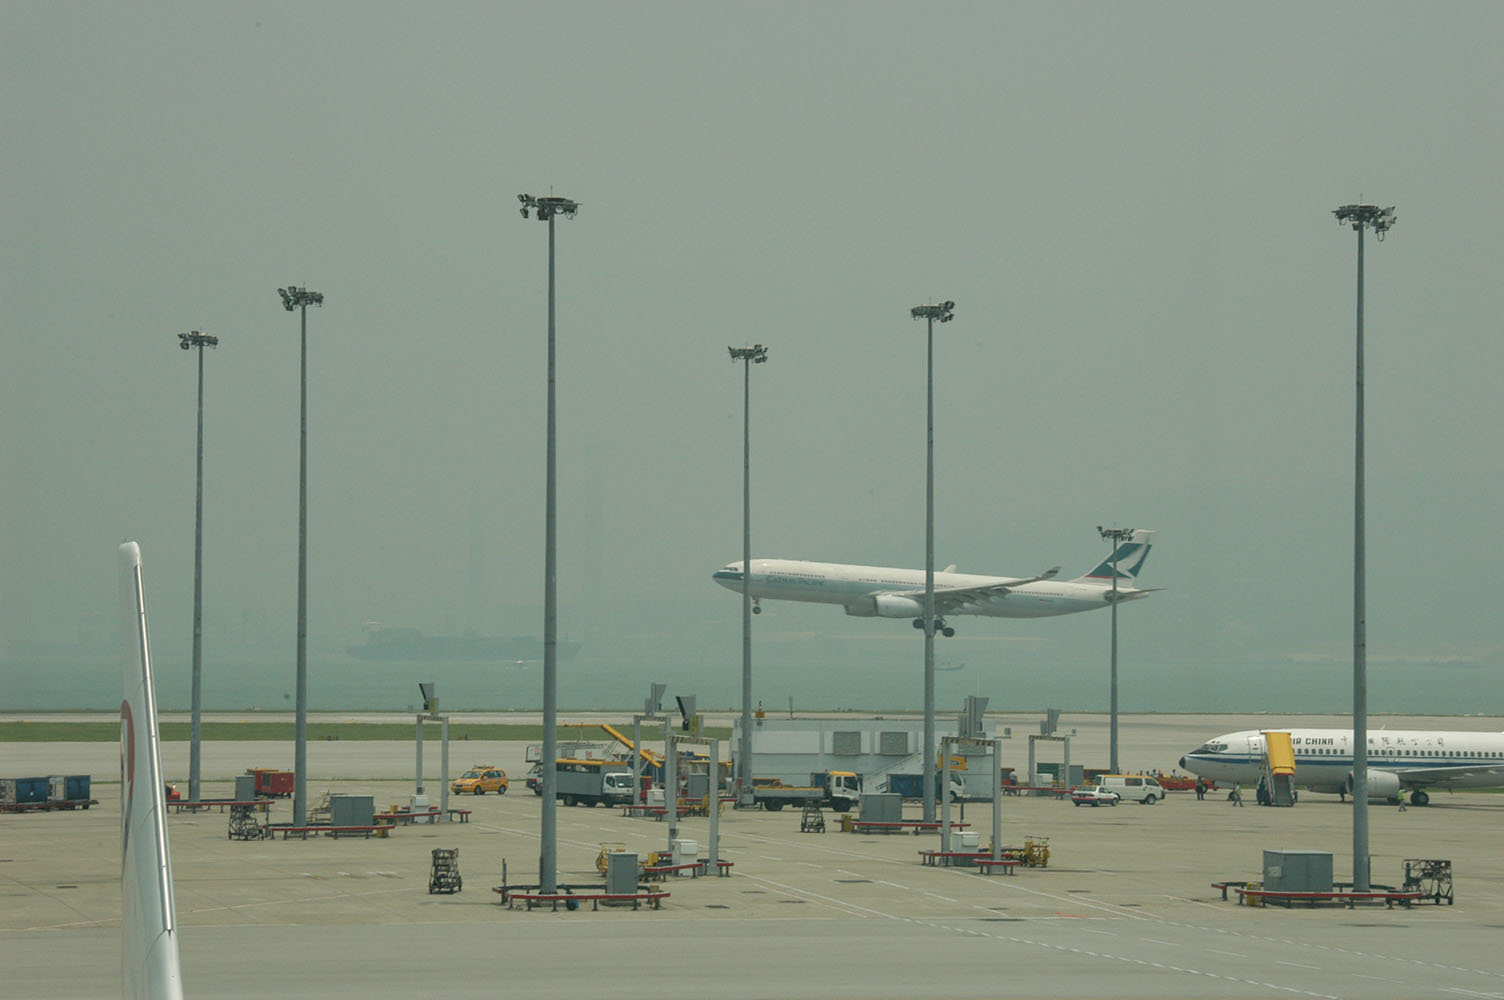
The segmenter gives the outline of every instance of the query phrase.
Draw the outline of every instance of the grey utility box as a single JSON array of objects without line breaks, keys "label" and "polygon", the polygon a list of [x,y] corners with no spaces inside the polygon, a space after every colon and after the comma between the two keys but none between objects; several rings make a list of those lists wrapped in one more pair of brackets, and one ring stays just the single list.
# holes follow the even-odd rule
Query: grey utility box
[{"label": "grey utility box", "polygon": [[1287,892],[1331,892],[1333,888],[1333,866],[1331,853],[1319,851],[1278,851],[1264,850],[1263,855],[1263,887],[1267,890]]},{"label": "grey utility box", "polygon": [[899,822],[902,818],[902,796],[896,793],[871,793],[860,796],[860,819],[869,822]]},{"label": "grey utility box", "polygon": [[255,786],[255,775],[236,775],[235,782],[234,800],[244,802],[254,801],[256,797]]},{"label": "grey utility box", "polygon": [[637,853],[611,852],[606,855],[607,862],[605,891],[609,894],[635,894],[637,890],[638,858]]},{"label": "grey utility box", "polygon": [[374,797],[370,795],[335,794],[330,796],[331,818],[331,826],[374,826]]}]

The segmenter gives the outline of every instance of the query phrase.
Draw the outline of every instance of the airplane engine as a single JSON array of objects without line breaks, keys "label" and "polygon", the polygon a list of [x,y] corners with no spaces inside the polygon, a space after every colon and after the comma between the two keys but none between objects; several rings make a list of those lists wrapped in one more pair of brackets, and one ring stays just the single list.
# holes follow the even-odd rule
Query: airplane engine
[{"label": "airplane engine", "polygon": [[[1398,804],[1401,787],[1400,779],[1391,772],[1369,768],[1367,776],[1367,787],[1369,801],[1386,801]],[[1344,793],[1351,795],[1353,788],[1353,778],[1350,772],[1344,783]]]},{"label": "airplane engine", "polygon": [[862,617],[880,617],[909,618],[922,617],[924,607],[921,602],[908,597],[886,594],[879,594],[845,606],[847,615]]}]

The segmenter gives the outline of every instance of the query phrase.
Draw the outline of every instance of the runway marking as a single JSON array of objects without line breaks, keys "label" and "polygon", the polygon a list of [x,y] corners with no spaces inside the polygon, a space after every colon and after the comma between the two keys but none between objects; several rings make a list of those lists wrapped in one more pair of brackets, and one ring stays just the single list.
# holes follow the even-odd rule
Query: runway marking
[{"label": "runway marking", "polygon": [[1285,966],[1313,970],[1320,970],[1321,966],[1279,960],[1275,960],[1275,964]]},{"label": "runway marking", "polygon": [[867,907],[837,899],[826,895],[758,876],[744,874],[744,877],[752,879],[759,883],[773,887],[789,895],[800,896],[857,916],[876,916],[894,920],[903,919],[893,915]]}]

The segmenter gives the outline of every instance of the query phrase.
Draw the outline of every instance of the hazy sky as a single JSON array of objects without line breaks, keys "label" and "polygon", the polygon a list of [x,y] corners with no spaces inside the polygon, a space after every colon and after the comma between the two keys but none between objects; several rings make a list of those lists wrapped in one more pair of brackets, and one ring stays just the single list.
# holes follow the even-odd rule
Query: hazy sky
[{"label": "hazy sky", "polygon": [[[1397,206],[1398,225],[1368,252],[1369,635],[1375,706],[1423,711],[1428,693],[1497,713],[1504,648],[1489,592],[1499,550],[1490,530],[1504,482],[1500,443],[1497,224],[1483,211],[1500,189],[1503,8],[1496,4],[1144,4],[41,4],[4,1],[0,94],[0,348],[0,705],[113,705],[113,674],[97,690],[50,666],[112,652],[115,544],[141,541],[167,702],[186,703],[193,553],[195,358],[178,350],[177,333],[198,329],[222,339],[206,359],[205,670],[258,636],[280,657],[272,695],[291,685],[297,549],[298,324],[275,290],[297,282],[327,296],[309,315],[310,635],[336,665],[367,619],[440,631],[541,634],[547,227],[517,217],[518,192],[577,198],[580,216],[557,224],[561,633],[587,643],[564,688],[673,668],[712,705],[739,698],[740,603],[709,575],[741,552],[741,381],[727,345],[769,345],[752,381],[754,553],[920,567],[924,551],[924,331],[911,306],[954,298],[956,322],[936,329],[937,560],[977,572],[1081,574],[1106,552],[1099,523],[1159,529],[1143,584],[1170,589],[1124,611],[1125,705],[1154,708],[1158,692],[1249,692],[1241,707],[1306,707],[1298,691],[1259,683],[1260,664],[1295,664],[1339,680],[1351,656],[1354,237],[1330,213],[1359,198]],[[973,665],[966,690],[1081,707],[1105,705],[1106,614],[1029,622],[969,618],[943,656]],[[847,619],[838,609],[781,605],[758,619],[760,665],[838,678],[863,705],[867,661],[920,662],[908,622]],[[917,672],[909,694],[872,694],[880,705],[919,703]]]}]

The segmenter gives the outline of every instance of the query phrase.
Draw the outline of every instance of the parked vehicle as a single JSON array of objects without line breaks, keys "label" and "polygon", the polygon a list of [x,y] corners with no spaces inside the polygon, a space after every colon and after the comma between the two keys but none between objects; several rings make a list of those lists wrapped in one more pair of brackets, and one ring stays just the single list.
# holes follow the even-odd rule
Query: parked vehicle
[{"label": "parked vehicle", "polygon": [[482,795],[489,791],[505,794],[509,786],[509,781],[505,771],[492,765],[476,765],[451,782],[451,792],[458,794],[470,793],[476,795]]},{"label": "parked vehicle", "polygon": [[625,804],[631,802],[632,782],[630,764],[621,761],[582,760],[561,759],[556,762],[555,787],[556,798],[566,806],[583,805],[587,806]]},{"label": "parked vehicle", "polygon": [[1100,785],[1118,793],[1123,800],[1134,801],[1151,805],[1165,797],[1164,789],[1154,777],[1142,775],[1113,775],[1109,774],[1102,777]]},{"label": "parked vehicle", "polygon": [[525,779],[525,784],[527,788],[533,792],[536,796],[541,797],[542,793],[541,780],[541,763],[534,763],[530,768]]},{"label": "parked vehicle", "polygon": [[809,786],[785,786],[780,779],[753,779],[753,799],[768,811],[777,811],[789,804],[802,806],[812,801],[840,813],[847,812],[859,803],[861,791],[861,777],[852,771],[828,771],[812,772]]},{"label": "parked vehicle", "polygon": [[[889,774],[878,790],[899,795],[904,798],[915,799],[923,799],[923,774]],[[952,801],[958,801],[967,797],[965,784],[960,777],[953,773],[951,777],[950,794]],[[935,781],[935,797],[939,801],[942,785],[938,774]]]},{"label": "parked vehicle", "polygon": [[1120,800],[1118,793],[1104,786],[1086,786],[1075,790],[1071,794],[1071,800],[1075,806],[1088,805],[1095,807],[1104,804],[1116,806]]}]

